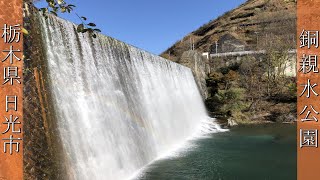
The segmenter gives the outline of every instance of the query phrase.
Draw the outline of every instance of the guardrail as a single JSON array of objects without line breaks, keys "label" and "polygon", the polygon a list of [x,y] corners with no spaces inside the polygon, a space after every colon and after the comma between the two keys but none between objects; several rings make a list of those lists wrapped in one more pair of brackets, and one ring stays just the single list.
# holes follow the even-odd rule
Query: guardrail
[{"label": "guardrail", "polygon": [[[233,52],[219,53],[215,54],[203,53],[203,56],[206,56],[207,58],[212,57],[210,58],[217,57],[228,57],[232,56],[230,57],[239,56],[251,55],[260,54],[266,54],[266,50],[261,50],[257,51],[243,51]],[[294,54],[298,51],[295,49],[291,50],[289,50],[288,53],[290,54]]]}]

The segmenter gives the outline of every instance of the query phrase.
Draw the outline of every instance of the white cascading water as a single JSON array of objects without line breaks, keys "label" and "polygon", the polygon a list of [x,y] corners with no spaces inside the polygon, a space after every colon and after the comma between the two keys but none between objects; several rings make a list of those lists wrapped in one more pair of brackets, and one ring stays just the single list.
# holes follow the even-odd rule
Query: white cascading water
[{"label": "white cascading water", "polygon": [[[109,180],[127,179],[144,166],[160,156],[175,148],[176,145],[183,142],[201,128],[202,122],[208,119],[201,97],[190,69],[116,40],[99,34],[97,38],[92,38],[87,34],[78,34],[74,24],[56,17],[51,17],[47,20],[39,16],[48,64],[51,85],[60,136],[70,169],[69,179],[86,180],[100,180],[105,179]],[[209,126],[206,130],[210,130]]]}]

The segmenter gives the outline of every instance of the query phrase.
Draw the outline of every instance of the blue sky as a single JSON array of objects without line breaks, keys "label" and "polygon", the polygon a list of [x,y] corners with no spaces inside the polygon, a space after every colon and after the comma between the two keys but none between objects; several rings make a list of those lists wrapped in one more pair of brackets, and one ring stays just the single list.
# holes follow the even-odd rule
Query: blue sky
[{"label": "blue sky", "polygon": [[[81,16],[87,17],[89,22],[90,21],[94,22],[98,28],[102,30],[102,33],[153,53],[155,54],[159,54],[189,33],[195,30],[204,24],[230,10],[237,7],[246,1],[246,0],[187,0],[65,0],[67,3],[76,4],[75,12]],[[77,23],[81,22],[73,12],[69,15],[61,16],[73,22]],[[44,3],[39,2],[36,6],[40,6]]]}]

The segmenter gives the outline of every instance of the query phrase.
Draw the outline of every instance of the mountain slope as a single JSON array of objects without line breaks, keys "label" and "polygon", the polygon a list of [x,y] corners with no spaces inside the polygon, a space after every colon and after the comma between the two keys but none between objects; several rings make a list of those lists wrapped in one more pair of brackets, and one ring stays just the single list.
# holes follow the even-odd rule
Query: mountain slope
[{"label": "mountain slope", "polygon": [[296,4],[295,0],[249,0],[237,8],[228,12],[204,25],[198,29],[192,32],[176,43],[160,55],[173,61],[177,61],[185,51],[190,50],[193,44],[196,51],[203,52],[216,52],[216,41],[221,42],[221,38],[232,39],[238,43],[243,45],[246,49],[257,49],[263,42],[263,41],[268,39],[267,35],[271,33],[287,37],[292,39],[292,45],[294,45],[296,15]]}]

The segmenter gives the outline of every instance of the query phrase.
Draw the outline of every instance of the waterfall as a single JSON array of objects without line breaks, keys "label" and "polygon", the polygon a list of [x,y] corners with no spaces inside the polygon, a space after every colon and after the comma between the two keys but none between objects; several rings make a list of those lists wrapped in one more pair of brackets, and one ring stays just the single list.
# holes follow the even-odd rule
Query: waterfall
[{"label": "waterfall", "polygon": [[100,34],[96,38],[92,38],[87,33],[81,34],[76,33],[76,26],[72,23],[59,18],[50,16],[47,20],[39,15],[45,54],[48,67],[51,88],[58,126],[59,134],[66,157],[66,160],[70,166],[69,179],[85,180],[120,179],[125,179],[131,176],[138,170],[156,158],[172,149],[178,144],[183,142],[202,126],[202,122],[208,119],[201,97],[190,69],[114,39]]}]

